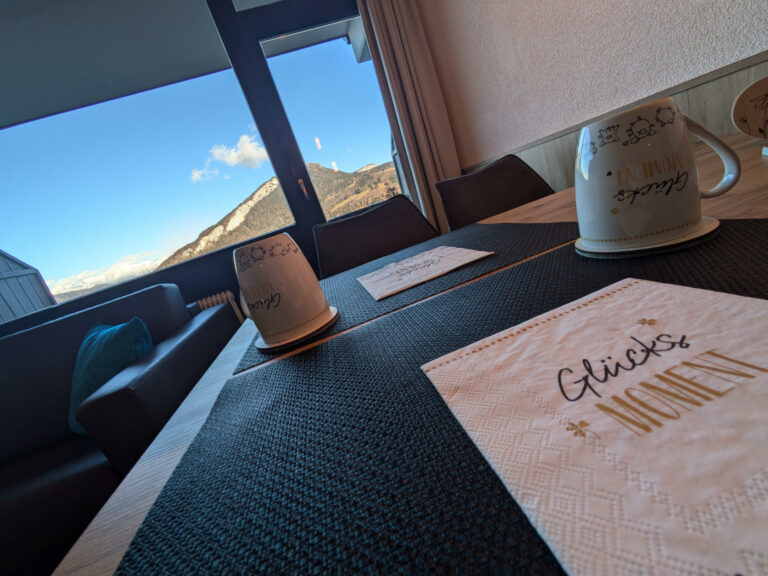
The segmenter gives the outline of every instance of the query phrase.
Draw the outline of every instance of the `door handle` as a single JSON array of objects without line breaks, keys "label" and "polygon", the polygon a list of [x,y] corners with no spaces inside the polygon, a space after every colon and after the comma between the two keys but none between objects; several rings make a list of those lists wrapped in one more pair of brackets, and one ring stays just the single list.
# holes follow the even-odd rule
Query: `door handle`
[{"label": "door handle", "polygon": [[307,202],[311,202],[304,182],[302,178],[298,178],[298,184]]}]

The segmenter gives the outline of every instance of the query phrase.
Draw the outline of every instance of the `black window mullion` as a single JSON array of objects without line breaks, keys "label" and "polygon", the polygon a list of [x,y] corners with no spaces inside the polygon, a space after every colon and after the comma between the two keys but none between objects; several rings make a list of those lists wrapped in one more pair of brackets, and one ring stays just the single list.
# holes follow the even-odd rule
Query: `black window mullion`
[{"label": "black window mullion", "polygon": [[325,221],[325,217],[267,63],[260,42],[267,39],[353,17],[359,14],[355,0],[285,0],[264,6],[236,12],[231,0],[207,0],[209,9],[271,161],[274,170],[295,220],[295,225],[287,229],[317,272],[316,254],[312,226]]},{"label": "black window mullion", "polygon": [[[257,35],[252,33],[247,27],[248,21],[240,18],[241,14],[235,12],[230,0],[208,0],[210,10],[231,63],[269,156],[274,170],[296,222],[288,231],[315,267],[315,252],[312,226],[325,221],[324,215],[286,114],[270,72]],[[301,179],[304,189],[298,184]]]}]

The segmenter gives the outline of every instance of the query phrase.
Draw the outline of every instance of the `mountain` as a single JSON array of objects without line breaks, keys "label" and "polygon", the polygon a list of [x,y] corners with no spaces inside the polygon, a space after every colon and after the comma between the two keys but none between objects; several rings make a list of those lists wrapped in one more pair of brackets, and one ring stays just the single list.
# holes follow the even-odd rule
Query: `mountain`
[{"label": "mountain", "polygon": [[103,284],[98,284],[81,289],[58,293],[53,294],[57,304],[60,304],[68,301],[109,287],[110,286],[114,285],[114,283],[101,283]]},{"label": "mountain", "polygon": [[[200,233],[196,240],[182,247],[160,264],[160,268],[170,266],[218,249],[291,225],[294,221],[279,182],[273,177],[259,187],[237,207],[218,222]],[[326,217],[330,219],[384,200],[399,193],[399,186],[393,162],[380,165],[367,165],[352,173],[336,171],[314,163],[307,164],[308,171]]]}]

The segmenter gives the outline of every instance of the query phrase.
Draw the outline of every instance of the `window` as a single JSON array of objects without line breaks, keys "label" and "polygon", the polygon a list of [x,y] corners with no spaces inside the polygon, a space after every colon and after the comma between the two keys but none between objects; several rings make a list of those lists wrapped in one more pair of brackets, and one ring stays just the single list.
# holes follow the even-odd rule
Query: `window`
[{"label": "window", "polygon": [[392,160],[391,135],[354,0],[278,2],[236,13],[231,0],[207,0],[234,68],[216,73],[0,130],[0,181],[3,208],[0,212],[0,249],[38,269],[59,303],[280,229],[288,230],[314,265],[313,225],[401,193]]},{"label": "window", "polygon": [[233,72],[229,70],[0,130],[0,166],[4,205],[0,215],[0,248],[39,270],[58,303],[295,223]]},{"label": "window", "polygon": [[[360,62],[354,46],[345,36],[269,57],[267,62],[295,136],[326,219],[331,219],[384,200],[401,192],[392,158],[391,135],[372,63],[369,58]],[[315,35],[312,30],[298,36],[309,42]],[[356,17],[357,26],[361,31],[362,26]]]},{"label": "window", "polygon": [[254,118],[273,160],[276,172],[296,221],[291,234],[311,262],[316,265],[312,227],[316,224],[385,199],[401,192],[392,162],[391,133],[372,65],[367,56],[367,47],[355,0],[296,0],[237,10],[230,0],[207,0],[211,13]]}]

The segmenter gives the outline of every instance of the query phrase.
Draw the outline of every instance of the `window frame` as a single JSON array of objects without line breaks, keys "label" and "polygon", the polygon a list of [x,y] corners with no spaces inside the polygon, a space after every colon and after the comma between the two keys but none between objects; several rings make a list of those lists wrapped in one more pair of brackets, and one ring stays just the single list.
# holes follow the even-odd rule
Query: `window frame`
[{"label": "window frame", "polygon": [[260,134],[276,175],[295,220],[295,224],[281,231],[289,233],[303,251],[316,273],[318,267],[312,226],[326,221],[324,214],[272,76],[261,43],[277,36],[296,32],[359,16],[356,0],[286,0],[237,12],[231,0],[207,0],[208,6],[233,69]]}]

